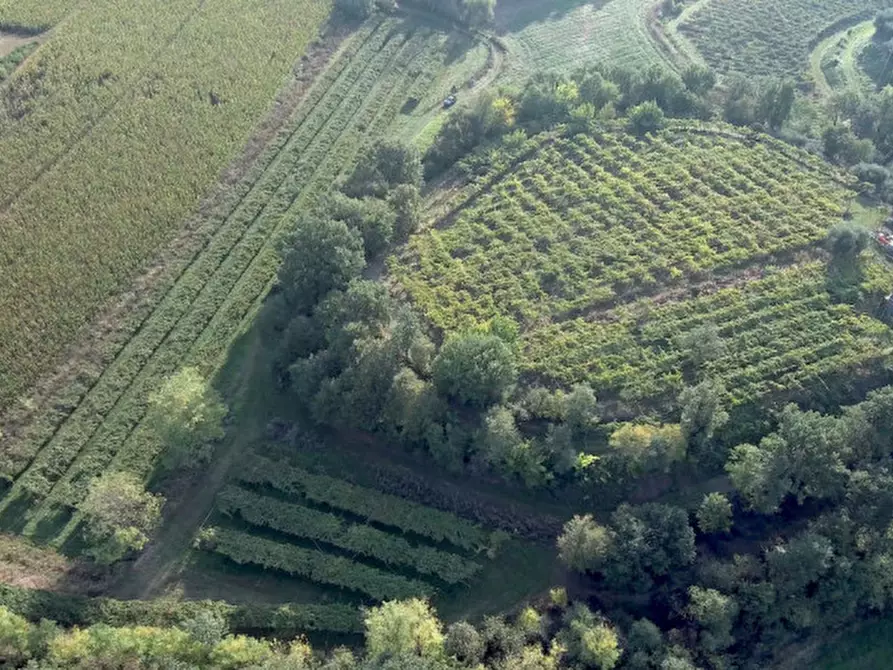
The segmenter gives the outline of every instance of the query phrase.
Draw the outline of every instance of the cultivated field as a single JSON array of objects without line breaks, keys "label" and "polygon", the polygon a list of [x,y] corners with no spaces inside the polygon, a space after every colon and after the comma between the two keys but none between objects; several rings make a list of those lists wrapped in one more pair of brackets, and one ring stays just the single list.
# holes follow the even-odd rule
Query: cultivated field
[{"label": "cultivated field", "polygon": [[[173,235],[242,145],[303,52],[318,33],[332,6],[325,0],[301,2],[236,2],[232,0],[174,0],[159,12],[157,2],[102,0],[80,5],[54,30],[49,40],[5,83],[0,114],[0,268],[0,307],[6,315],[0,329],[0,408],[5,409],[42,374],[47,372],[108,301],[123,290]],[[73,3],[14,2],[0,8],[0,25],[41,28],[59,21]]]},{"label": "cultivated field", "polygon": [[649,22],[655,5],[652,0],[599,0],[595,2],[583,2],[579,0],[563,0],[546,4],[529,0],[498,3],[496,20],[499,34],[509,49],[510,56],[505,76],[508,81],[521,81],[535,71],[545,69],[568,70],[592,63],[620,62],[630,66],[637,65],[645,66],[658,62],[667,62],[667,57],[650,33]]},{"label": "cultivated field", "polygon": [[182,365],[197,365],[210,374],[222,363],[233,339],[246,327],[274,279],[278,263],[276,244],[299,212],[313,204],[352,163],[363,144],[389,126],[409,98],[420,98],[443,65],[447,35],[415,23],[386,18],[365,24],[346,44],[342,53],[319,78],[295,114],[245,178],[218,209],[209,215],[209,236],[204,247],[142,312],[134,315],[132,338],[118,341],[101,367],[89,371],[49,402],[23,430],[6,438],[2,471],[12,484],[0,507],[5,525],[27,535],[61,544],[71,537],[80,519],[72,513],[93,477],[111,467],[149,476],[160,447],[154,435],[141,423],[149,394]]},{"label": "cultivated field", "polygon": [[787,0],[783,3],[770,0],[757,0],[743,4],[734,0],[697,0],[679,27],[684,36],[691,40],[710,66],[719,72],[763,76],[783,76],[805,81],[808,70],[810,54],[817,43],[829,34],[838,32],[845,25],[854,25],[861,20],[870,18],[880,9],[891,5],[888,0],[828,0],[818,3],[808,0]]},{"label": "cultivated field", "polygon": [[796,389],[827,374],[858,369],[887,355],[891,342],[887,327],[847,305],[833,304],[826,290],[824,265],[810,260],[829,228],[841,218],[854,193],[819,160],[766,137],[743,137],[723,129],[677,127],[643,140],[623,133],[604,132],[567,139],[539,136],[526,159],[503,172],[484,175],[455,198],[452,210],[442,221],[412,239],[404,256],[392,264],[392,276],[437,327],[452,331],[501,314],[515,319],[522,325],[526,370],[535,377],[564,385],[587,380],[601,398],[671,400],[684,384],[685,354],[677,343],[680,336],[705,323],[715,323],[726,342],[725,354],[712,362],[710,372],[727,383],[733,402],[750,401],[775,391]]}]

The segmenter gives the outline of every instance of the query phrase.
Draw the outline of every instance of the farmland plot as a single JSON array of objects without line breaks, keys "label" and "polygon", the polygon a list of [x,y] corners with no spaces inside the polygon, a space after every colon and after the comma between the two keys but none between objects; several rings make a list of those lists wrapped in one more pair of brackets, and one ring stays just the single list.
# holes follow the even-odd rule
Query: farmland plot
[{"label": "farmland plot", "polygon": [[303,209],[311,206],[351,164],[363,143],[386,129],[409,96],[420,96],[444,64],[446,36],[427,27],[391,19],[366,24],[315,84],[304,103],[228,202],[212,215],[215,231],[205,246],[167,291],[90,387],[70,394],[76,407],[70,413],[47,412],[40,415],[5,451],[4,472],[15,483],[0,507],[28,508],[27,515],[10,514],[25,521],[17,530],[61,543],[76,529],[79,517],[71,514],[93,477],[110,467],[149,476],[160,447],[152,433],[141,422],[149,394],[182,365],[196,365],[210,373],[224,358],[229,344],[252,315],[272,283],[278,264],[276,242]]},{"label": "farmland plot", "polygon": [[[890,354],[890,330],[878,321],[832,301],[825,288],[824,265],[812,265],[813,250],[842,216],[854,194],[842,179],[815,158],[770,139],[748,139],[727,130],[678,126],[645,139],[608,131],[566,139],[540,135],[526,159],[503,173],[484,174],[456,198],[457,208],[436,226],[415,236],[391,267],[392,277],[437,327],[452,332],[503,314],[521,323],[525,370],[534,376],[562,386],[588,380],[600,396],[630,400],[673,399],[684,385],[685,353],[677,339],[700,325],[715,323],[726,343],[725,355],[712,362],[709,373],[727,382],[734,403],[748,402],[778,391],[798,388],[829,373],[855,370]],[[705,296],[687,299],[685,287],[704,285]],[[773,274],[770,265],[793,266]]]}]

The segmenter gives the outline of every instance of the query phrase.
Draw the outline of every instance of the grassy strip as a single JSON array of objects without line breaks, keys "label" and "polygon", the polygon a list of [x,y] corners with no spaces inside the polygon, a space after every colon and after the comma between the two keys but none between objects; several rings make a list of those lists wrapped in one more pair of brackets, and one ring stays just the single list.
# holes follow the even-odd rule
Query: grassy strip
[{"label": "grassy strip", "polygon": [[231,485],[218,494],[217,508],[226,515],[237,514],[251,524],[269,528],[298,537],[327,543],[360,555],[379,560],[390,565],[407,566],[422,574],[432,575],[450,584],[467,581],[481,570],[481,566],[460,556],[429,547],[411,544],[403,538],[366,525],[352,524],[335,515],[261,495]]},{"label": "grassy strip", "polygon": [[356,486],[334,478],[312,474],[306,471],[260,457],[254,457],[236,474],[239,480],[255,484],[268,484],[286,493],[302,496],[314,502],[347,512],[366,519],[438,541],[443,541],[468,550],[476,551],[486,547],[490,541],[490,534],[481,527],[451,514],[413,503],[395,496]]},{"label": "grassy strip", "polygon": [[101,623],[113,626],[167,626],[178,625],[204,612],[212,612],[222,616],[233,632],[259,632],[284,638],[291,637],[301,632],[324,631],[353,634],[363,632],[360,612],[353,606],[332,604],[235,605],[220,601],[136,600],[127,601],[62,594],[48,591],[17,588],[0,583],[0,604],[29,620],[52,619],[65,626],[87,626]]},{"label": "grassy strip", "polygon": [[209,530],[209,548],[239,564],[251,564],[280,571],[317,582],[364,593],[378,601],[423,596],[428,597],[434,594],[432,587],[425,583],[382,571],[345,558],[314,550],[308,550],[293,545],[277,542],[235,530],[218,527]]}]

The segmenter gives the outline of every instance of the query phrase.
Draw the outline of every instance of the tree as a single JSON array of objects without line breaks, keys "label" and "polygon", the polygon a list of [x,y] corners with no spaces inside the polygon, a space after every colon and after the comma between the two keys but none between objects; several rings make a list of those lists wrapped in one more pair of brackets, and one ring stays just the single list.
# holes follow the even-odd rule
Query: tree
[{"label": "tree", "polygon": [[717,492],[712,492],[705,496],[696,514],[698,526],[702,533],[726,533],[732,528],[732,508],[731,504],[726,496]]},{"label": "tree", "polygon": [[733,629],[739,610],[738,604],[733,597],[725,595],[713,589],[691,586],[688,592],[690,601],[686,611],[702,628],[701,643],[709,651],[715,651],[729,647],[734,641],[732,634]]},{"label": "tree", "polygon": [[12,612],[5,606],[0,606],[0,662],[4,662],[4,667],[16,667],[31,656],[30,642],[32,630],[32,625],[24,618]]},{"label": "tree", "polygon": [[685,352],[696,370],[701,372],[706,364],[722,356],[726,350],[725,343],[722,338],[718,326],[712,323],[708,323],[697,327],[685,333],[677,338],[677,346]]},{"label": "tree", "polygon": [[579,572],[597,571],[602,569],[611,554],[614,542],[613,535],[609,529],[597,523],[591,515],[580,516],[576,515],[564,525],[563,531],[557,540],[560,559],[569,567]]},{"label": "tree", "polygon": [[210,442],[224,437],[222,422],[228,411],[217,392],[195,367],[186,367],[167,379],[160,389],[149,396],[148,424],[160,438],[165,447],[162,464],[169,469],[185,465],[192,468],[208,461],[211,455]]},{"label": "tree", "polygon": [[559,636],[559,640],[566,646],[570,657],[579,662],[583,668],[596,668],[600,670],[610,670],[615,667],[622,653],[616,632],[602,617],[595,614],[584,606],[575,606],[570,614],[568,628]]},{"label": "tree", "polygon": [[639,135],[655,132],[663,128],[665,124],[665,114],[658,104],[654,100],[649,100],[631,108],[628,113],[628,123],[631,131]]},{"label": "tree", "polygon": [[643,592],[652,586],[652,579],[665,577],[674,571],[690,565],[695,557],[695,536],[685,511],[676,507],[654,503],[634,506],[626,504],[619,506],[612,515],[611,526],[613,541],[605,570],[606,577],[617,587],[629,587]]},{"label": "tree", "polygon": [[332,217],[345,222],[351,230],[359,231],[363,241],[366,257],[373,258],[379,255],[392,242],[397,215],[393,208],[385,201],[374,197],[351,198],[341,194],[337,194],[329,200],[328,210]]},{"label": "tree", "polygon": [[750,508],[766,514],[771,514],[775,512],[788,491],[786,483],[773,476],[771,455],[752,444],[743,444],[735,447],[731,452],[725,467],[732,483]]},{"label": "tree", "polygon": [[118,560],[131,550],[141,550],[160,521],[160,514],[164,499],[160,496],[147,493],[140,482],[133,474],[122,472],[109,472],[93,480],[88,493],[79,508],[84,517],[87,539],[90,546],[88,553],[101,563],[109,564]]},{"label": "tree", "polygon": [[704,458],[708,453],[708,448],[716,431],[724,425],[728,419],[728,415],[722,408],[722,401],[725,394],[725,388],[720,384],[712,381],[706,380],[693,387],[686,388],[679,397],[679,403],[683,408],[680,422],[682,433],[695,456]]},{"label": "tree", "polygon": [[344,193],[353,198],[359,198],[370,196],[377,198],[385,198],[391,189],[401,184],[413,186],[417,188],[421,187],[423,174],[420,152],[415,146],[390,139],[381,139],[374,143],[360,158],[353,172],[343,186]]},{"label": "tree", "polygon": [[471,26],[479,28],[492,23],[495,14],[496,0],[462,0],[462,19]]},{"label": "tree", "polygon": [[388,202],[395,214],[394,231],[394,239],[399,242],[404,242],[414,233],[418,230],[421,221],[422,205],[421,196],[417,187],[407,184],[400,184],[393,189],[389,195]]},{"label": "tree", "polygon": [[875,147],[870,138],[858,138],[850,126],[846,124],[834,124],[825,129],[822,135],[823,149],[828,160],[848,166],[871,161],[875,153]]},{"label": "tree", "polygon": [[481,635],[474,626],[464,621],[453,623],[448,627],[444,643],[444,648],[447,654],[469,666],[474,666],[482,660],[485,650],[485,644]]},{"label": "tree", "polygon": [[475,331],[449,337],[433,363],[433,379],[440,393],[453,398],[462,403],[477,407],[486,407],[503,400],[517,379],[516,354],[508,344],[495,335]]},{"label": "tree", "polygon": [[795,88],[793,83],[789,81],[774,81],[765,86],[759,103],[758,112],[759,118],[767,123],[771,129],[778,131],[791,114],[795,97]]},{"label": "tree", "polygon": [[418,598],[405,601],[386,601],[380,606],[367,610],[364,618],[367,655],[374,660],[389,655],[398,655],[405,654],[426,657],[439,656],[444,650],[444,639],[440,622],[428,603]]},{"label": "tree", "polygon": [[687,89],[696,95],[701,96],[705,95],[715,87],[716,83],[716,75],[709,67],[697,64],[693,64],[688,66],[682,75],[682,80]]},{"label": "tree", "polygon": [[637,424],[627,423],[622,425],[610,435],[609,445],[626,471],[635,474],[652,471],[668,471],[672,464],[684,460],[686,453],[686,443],[679,425],[674,424],[657,426],[648,424]]},{"label": "tree", "polygon": [[863,250],[867,248],[870,241],[869,231],[863,227],[852,223],[841,222],[831,228],[826,239],[826,245],[836,262],[854,263]]},{"label": "tree", "polygon": [[490,409],[484,418],[484,424],[475,442],[479,456],[488,466],[504,471],[506,464],[510,463],[515,452],[523,448],[524,440],[517,427],[513,413],[507,408],[503,406],[497,406]]},{"label": "tree", "polygon": [[282,297],[291,316],[297,313],[307,313],[330,291],[344,288],[353,279],[359,276],[365,265],[364,243],[358,231],[350,229],[344,221],[338,221],[326,216],[314,216],[304,215],[298,222],[279,271],[279,283]]}]

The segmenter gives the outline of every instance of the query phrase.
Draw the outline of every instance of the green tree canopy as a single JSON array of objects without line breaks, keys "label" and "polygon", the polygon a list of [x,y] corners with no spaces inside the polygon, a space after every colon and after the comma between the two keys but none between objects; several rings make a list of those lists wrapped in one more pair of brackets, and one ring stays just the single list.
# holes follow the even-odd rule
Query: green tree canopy
[{"label": "green tree canopy", "polygon": [[85,522],[87,539],[90,546],[88,553],[101,563],[110,564],[120,559],[129,551],[142,549],[148,541],[149,535],[159,524],[163,498],[147,492],[140,481],[130,473],[112,471],[93,480],[87,496],[80,506]]},{"label": "green tree canopy", "polygon": [[516,353],[507,343],[495,335],[479,332],[470,332],[449,337],[433,363],[433,379],[440,392],[463,403],[477,407],[485,407],[502,401],[517,380]]},{"label": "green tree canopy", "polygon": [[435,613],[427,602],[417,599],[404,601],[389,601],[367,610],[365,615],[366,647],[368,656],[373,659],[404,654],[426,657],[435,657],[442,654],[444,647],[444,637],[440,623]]},{"label": "green tree canopy", "polygon": [[160,389],[150,395],[147,416],[148,424],[160,438],[165,447],[163,461],[164,467],[199,466],[210,458],[212,441],[222,438],[224,434],[222,422],[228,411],[219,395],[195,367],[185,367],[167,379]]}]

